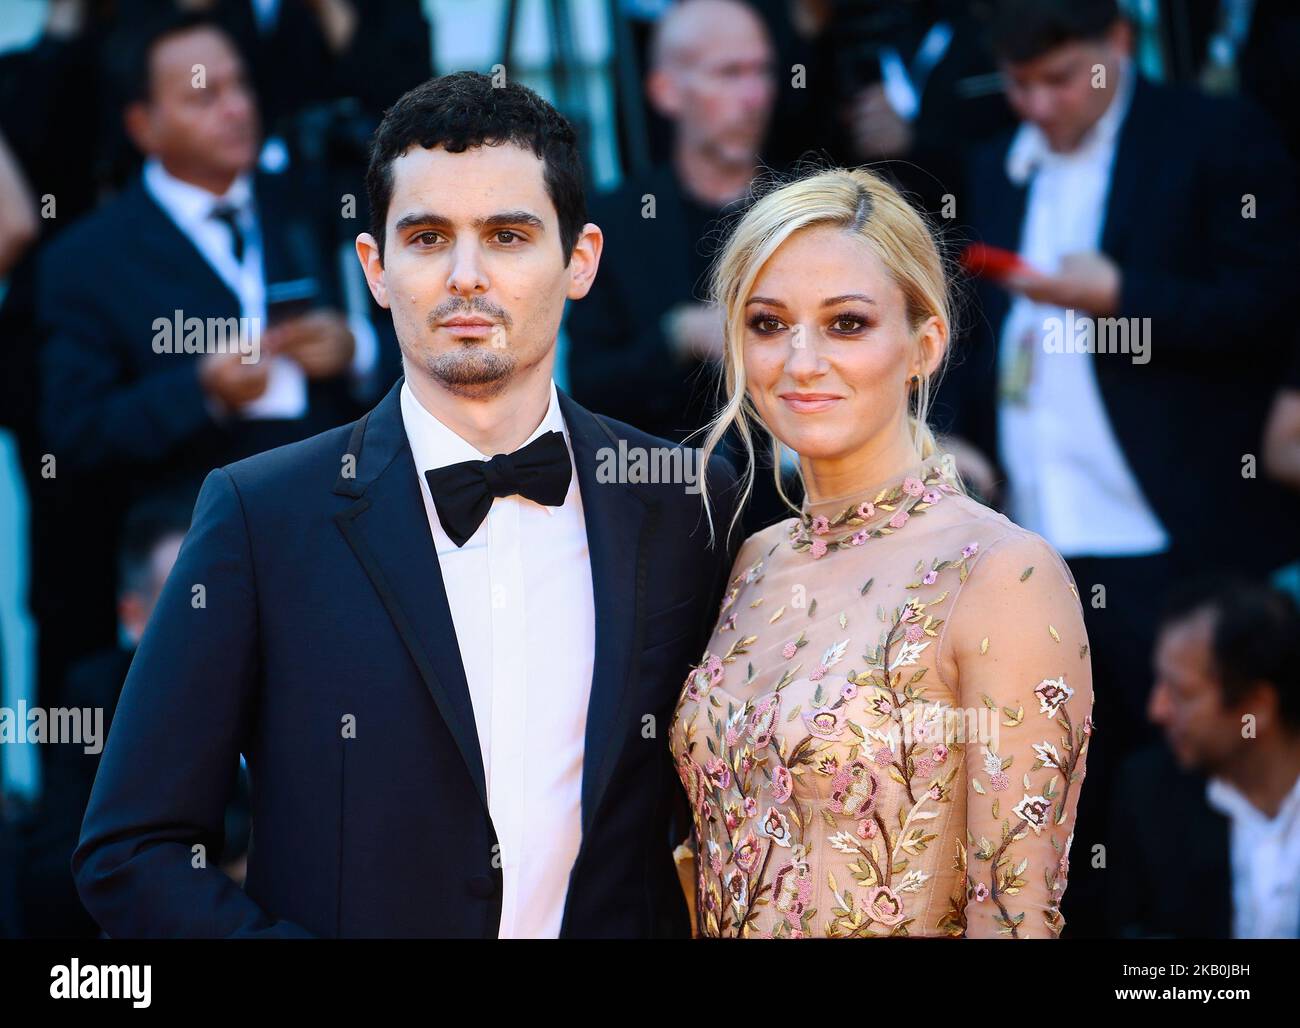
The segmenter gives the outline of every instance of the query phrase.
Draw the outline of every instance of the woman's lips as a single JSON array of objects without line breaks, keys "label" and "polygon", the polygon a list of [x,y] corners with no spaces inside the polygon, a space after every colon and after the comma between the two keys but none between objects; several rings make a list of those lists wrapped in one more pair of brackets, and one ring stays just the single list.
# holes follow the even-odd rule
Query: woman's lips
[{"label": "woman's lips", "polygon": [[814,413],[826,410],[838,403],[841,398],[830,394],[800,394],[789,393],[780,395],[780,399],[793,411],[797,413]]}]

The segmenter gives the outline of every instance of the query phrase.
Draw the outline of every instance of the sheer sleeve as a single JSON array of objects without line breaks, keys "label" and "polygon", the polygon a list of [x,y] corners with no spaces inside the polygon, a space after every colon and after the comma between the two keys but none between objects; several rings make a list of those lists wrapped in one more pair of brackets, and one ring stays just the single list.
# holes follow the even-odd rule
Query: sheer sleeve
[{"label": "sheer sleeve", "polygon": [[967,806],[966,937],[1057,937],[1065,924],[1058,908],[1067,883],[1069,852],[1089,741],[1093,693],[1090,658],[1080,599],[1068,566],[1040,536],[1021,532],[995,541],[972,564],[950,626],[964,724],[978,725],[978,736],[964,736]]}]

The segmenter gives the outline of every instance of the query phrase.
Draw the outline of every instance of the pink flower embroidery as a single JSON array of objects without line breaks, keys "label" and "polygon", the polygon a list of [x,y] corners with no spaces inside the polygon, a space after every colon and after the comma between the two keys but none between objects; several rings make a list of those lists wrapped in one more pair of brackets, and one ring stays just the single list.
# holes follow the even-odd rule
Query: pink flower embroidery
[{"label": "pink flower embroidery", "polygon": [[903,491],[906,495],[914,497],[921,496],[925,490],[923,483],[919,479],[909,476],[905,478],[902,487]]},{"label": "pink flower embroidery", "polygon": [[749,721],[748,731],[753,742],[755,750],[761,750],[767,746],[770,741],[775,718],[779,707],[780,700],[779,695],[773,694],[760,702],[754,709]]},{"label": "pink flower embroidery", "polygon": [[861,529],[853,534],[851,537],[851,545],[856,546],[862,545],[869,539],[869,532],[865,529]]},{"label": "pink flower embroidery", "polygon": [[810,553],[814,559],[819,558],[825,555],[828,548],[825,540],[818,538],[812,541]]},{"label": "pink flower embroidery", "polygon": [[1003,791],[1009,787],[1009,777],[1002,771],[998,771],[990,774],[990,786],[993,791],[998,792]]},{"label": "pink flower embroidery", "polygon": [[823,535],[829,532],[830,527],[829,518],[820,515],[813,518],[811,526],[813,534],[818,535]]},{"label": "pink flower embroidery", "polygon": [[770,806],[758,828],[759,834],[770,839],[775,843],[784,847],[789,847],[791,843],[790,831],[788,822],[784,815],[774,806]]},{"label": "pink flower embroidery", "polygon": [[751,818],[756,817],[758,813],[757,801],[751,796],[746,796],[743,802],[743,809],[746,817]]},{"label": "pink flower embroidery", "polygon": [[912,623],[907,626],[904,633],[906,640],[912,643],[919,642],[925,635],[924,629],[920,624]]},{"label": "pink flower embroidery", "polygon": [[1044,679],[1034,690],[1040,701],[1040,712],[1049,718],[1055,717],[1061,705],[1074,695],[1074,690],[1066,684],[1063,676],[1057,679]]},{"label": "pink flower embroidery", "polygon": [[829,807],[833,812],[859,819],[866,818],[873,812],[879,787],[879,779],[863,760],[853,760],[840,769],[832,781],[832,797]]},{"label": "pink flower embroidery", "polygon": [[942,764],[946,759],[949,753],[948,747],[942,745],[938,745],[933,748],[932,752],[932,756],[937,764]]},{"label": "pink flower embroidery", "polygon": [[800,926],[801,916],[813,894],[813,884],[810,872],[806,864],[797,864],[793,862],[778,870],[773,883],[773,900],[777,910],[786,915],[786,921],[790,925],[792,938],[802,937]]},{"label": "pink flower embroidery", "polygon": [[973,556],[978,550],[979,543],[973,542],[963,548],[961,552],[963,558],[967,559]]},{"label": "pink flower embroidery", "polygon": [[762,849],[760,842],[751,830],[740,843],[735,850],[735,864],[748,874],[753,872],[757,867],[761,857]]},{"label": "pink flower embroidery", "polygon": [[869,840],[873,838],[877,835],[877,828],[875,822],[868,818],[858,821],[855,830],[857,836],[865,840]]},{"label": "pink flower embroidery", "polygon": [[889,526],[894,529],[901,529],[909,519],[909,514],[904,511],[896,511],[889,521]]},{"label": "pink flower embroidery", "polygon": [[1026,821],[1036,834],[1040,834],[1043,827],[1046,826],[1050,811],[1050,802],[1042,795],[1031,796],[1026,793],[1019,804],[1013,808],[1014,813]]},{"label": "pink flower embroidery", "polygon": [[874,517],[875,513],[875,507],[873,502],[866,502],[858,506],[856,514],[864,520]]},{"label": "pink flower embroidery", "polygon": [[925,574],[922,580],[924,585],[933,585],[937,580],[938,576],[936,571],[932,570]]},{"label": "pink flower embroidery", "polygon": [[725,790],[730,786],[732,779],[730,766],[720,757],[714,757],[705,764],[705,772],[708,778],[721,790]]},{"label": "pink flower embroidery", "polygon": [[904,908],[902,900],[891,890],[884,886],[877,886],[868,892],[866,900],[866,908],[871,917],[882,924],[892,927],[904,919]]},{"label": "pink flower embroidery", "polygon": [[984,902],[989,897],[989,891],[986,885],[981,882],[976,885],[974,891],[974,899],[978,902]]},{"label": "pink flower embroidery", "polygon": [[847,682],[841,689],[841,695],[844,700],[848,701],[854,699],[857,694],[857,685],[851,682]]},{"label": "pink flower embroidery", "polygon": [[772,773],[772,797],[778,803],[784,803],[789,799],[793,789],[793,777],[788,767],[780,765]]},{"label": "pink flower embroidery", "polygon": [[829,669],[824,665],[820,664],[809,673],[809,681],[817,681],[824,677]]},{"label": "pink flower embroidery", "polygon": [[841,710],[824,707],[813,709],[803,714],[803,718],[810,734],[818,738],[826,740],[834,740],[839,737],[843,729],[842,719],[843,715]]},{"label": "pink flower embroidery", "polygon": [[934,504],[940,501],[942,494],[934,490],[926,490],[922,497],[922,501],[928,504]]},{"label": "pink flower embroidery", "polygon": [[782,651],[783,658],[787,659],[791,659],[797,654],[797,643],[794,641],[789,641],[783,646]]}]

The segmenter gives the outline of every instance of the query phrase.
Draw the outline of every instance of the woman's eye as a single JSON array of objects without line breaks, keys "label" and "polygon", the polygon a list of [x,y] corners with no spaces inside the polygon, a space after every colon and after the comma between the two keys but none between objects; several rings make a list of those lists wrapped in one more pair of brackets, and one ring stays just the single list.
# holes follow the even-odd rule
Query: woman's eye
[{"label": "woman's eye", "polygon": [[866,322],[860,317],[853,315],[840,315],[833,320],[832,326],[835,331],[841,334],[848,334],[856,332],[865,326]]},{"label": "woman's eye", "polygon": [[757,315],[749,322],[752,329],[762,335],[768,335],[780,330],[781,326],[779,320],[769,315]]}]

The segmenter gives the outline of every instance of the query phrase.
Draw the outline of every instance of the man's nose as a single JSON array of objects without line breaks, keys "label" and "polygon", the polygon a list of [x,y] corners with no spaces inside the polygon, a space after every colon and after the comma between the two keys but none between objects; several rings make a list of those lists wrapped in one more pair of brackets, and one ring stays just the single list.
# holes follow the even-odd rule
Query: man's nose
[{"label": "man's nose", "polygon": [[457,295],[469,295],[485,292],[489,285],[476,248],[466,245],[459,245],[453,249],[452,264],[447,283],[448,290]]}]

